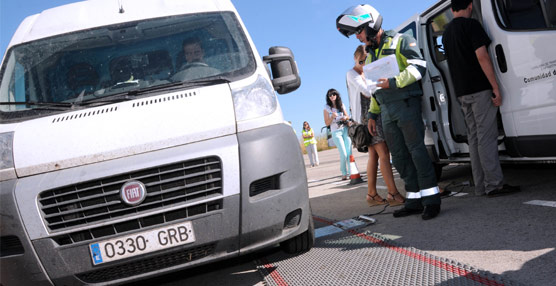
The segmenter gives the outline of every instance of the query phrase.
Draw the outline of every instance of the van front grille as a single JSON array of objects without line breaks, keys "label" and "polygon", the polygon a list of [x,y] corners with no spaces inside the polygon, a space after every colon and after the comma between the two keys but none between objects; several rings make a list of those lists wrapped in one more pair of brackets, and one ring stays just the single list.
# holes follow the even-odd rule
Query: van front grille
[{"label": "van front grille", "polygon": [[[219,157],[206,157],[137,171],[63,187],[42,192],[39,196],[39,204],[43,218],[48,228],[53,231],[58,231],[131,215],[145,213],[155,210],[188,203],[188,208],[193,210],[195,206],[194,202],[218,197],[223,194],[222,183],[222,165]],[[140,181],[145,185],[147,197],[140,205],[130,206],[122,202],[120,195],[120,190],[125,183],[132,180]]]},{"label": "van front grille", "polygon": [[89,241],[118,234],[123,234],[127,232],[131,232],[152,226],[161,225],[165,223],[187,218],[198,215],[205,214],[217,211],[223,209],[223,200],[221,199],[212,201],[161,213],[147,216],[113,224],[106,225],[99,227],[53,236],[52,239],[59,245],[67,245],[76,243]]},{"label": "van front grille", "polygon": [[253,197],[261,194],[267,191],[272,190],[280,189],[280,174],[279,174],[261,179],[260,179],[251,183],[249,189],[249,193],[250,197]]},{"label": "van front grille", "polygon": [[24,254],[24,248],[20,240],[17,236],[1,236],[0,239],[0,258],[3,257],[7,256]]}]

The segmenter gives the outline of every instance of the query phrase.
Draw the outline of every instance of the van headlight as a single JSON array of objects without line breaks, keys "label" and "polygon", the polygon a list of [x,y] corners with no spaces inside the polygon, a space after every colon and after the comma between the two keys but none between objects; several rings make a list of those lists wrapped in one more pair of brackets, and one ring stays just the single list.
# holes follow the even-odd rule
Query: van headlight
[{"label": "van headlight", "polygon": [[274,90],[268,81],[263,77],[260,74],[257,79],[253,84],[232,90],[232,94],[237,122],[238,121],[253,119],[271,114],[277,109],[277,99]]},{"label": "van headlight", "polygon": [[15,178],[14,164],[13,159],[13,138],[14,132],[7,132],[5,133],[0,133],[0,181],[8,179]]}]

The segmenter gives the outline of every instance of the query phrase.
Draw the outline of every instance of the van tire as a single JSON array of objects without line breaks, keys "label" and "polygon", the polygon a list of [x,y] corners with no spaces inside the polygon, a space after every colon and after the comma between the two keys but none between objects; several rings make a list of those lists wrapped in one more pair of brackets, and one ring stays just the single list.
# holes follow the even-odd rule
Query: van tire
[{"label": "van tire", "polygon": [[315,239],[314,230],[314,223],[311,215],[310,217],[308,229],[304,232],[296,236],[281,243],[280,244],[281,249],[285,252],[289,254],[297,254],[305,252],[309,250],[313,247]]}]

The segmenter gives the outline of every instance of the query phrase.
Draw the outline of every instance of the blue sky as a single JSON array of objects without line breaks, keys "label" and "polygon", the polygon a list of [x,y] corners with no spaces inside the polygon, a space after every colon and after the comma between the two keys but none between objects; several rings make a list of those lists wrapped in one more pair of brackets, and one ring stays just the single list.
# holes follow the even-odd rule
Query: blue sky
[{"label": "blue sky", "polygon": [[[353,65],[353,53],[359,42],[354,36],[348,39],[341,35],[335,28],[335,18],[348,7],[359,4],[371,4],[383,15],[383,29],[393,29],[415,14],[423,12],[438,0],[379,0],[366,2],[347,0],[282,0],[278,1],[256,0],[232,0],[249,32],[261,56],[267,55],[269,46],[286,46],[292,49],[299,68],[302,82],[300,88],[291,93],[278,96],[286,120],[291,122],[299,137],[300,136],[303,122],[307,120],[317,135],[324,125],[323,112],[326,91],[330,88],[336,88],[340,93],[344,103],[348,109],[348,98],[344,75]],[[28,16],[53,7],[78,1],[72,0],[0,0],[0,49],[3,58],[10,40],[21,21]]]}]

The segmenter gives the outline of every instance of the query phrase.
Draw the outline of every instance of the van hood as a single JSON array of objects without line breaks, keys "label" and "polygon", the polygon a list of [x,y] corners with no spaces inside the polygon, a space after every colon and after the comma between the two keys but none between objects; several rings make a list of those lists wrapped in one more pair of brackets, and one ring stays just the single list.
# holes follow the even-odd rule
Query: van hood
[{"label": "van hood", "polygon": [[110,160],[228,135],[236,133],[236,126],[234,107],[229,84],[218,85],[182,91],[97,107],[84,109],[28,121],[24,124],[18,124],[14,131],[14,162],[17,175],[21,177]]}]

